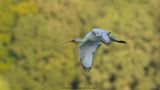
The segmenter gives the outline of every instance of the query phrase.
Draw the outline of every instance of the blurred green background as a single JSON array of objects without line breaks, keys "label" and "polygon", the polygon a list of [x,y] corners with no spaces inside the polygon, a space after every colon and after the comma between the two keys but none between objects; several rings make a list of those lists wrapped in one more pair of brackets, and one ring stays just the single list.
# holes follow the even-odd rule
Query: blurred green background
[{"label": "blurred green background", "polygon": [[[80,90],[78,89],[85,90],[160,90],[160,0],[0,0],[0,90]],[[90,72],[84,72],[79,61],[78,45],[72,44],[63,45],[63,43],[76,37],[82,37],[95,26],[97,26],[112,32],[112,35],[116,35],[120,39],[127,41],[129,45],[124,45],[113,43],[110,47],[102,46],[96,53],[93,68]]]}]

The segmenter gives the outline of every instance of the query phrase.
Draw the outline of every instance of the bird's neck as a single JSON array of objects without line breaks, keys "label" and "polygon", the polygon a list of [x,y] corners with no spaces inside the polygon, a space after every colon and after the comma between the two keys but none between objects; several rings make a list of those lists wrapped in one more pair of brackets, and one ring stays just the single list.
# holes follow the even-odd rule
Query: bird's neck
[{"label": "bird's neck", "polygon": [[75,41],[75,43],[83,43],[85,41],[83,39],[77,38],[73,41]]}]

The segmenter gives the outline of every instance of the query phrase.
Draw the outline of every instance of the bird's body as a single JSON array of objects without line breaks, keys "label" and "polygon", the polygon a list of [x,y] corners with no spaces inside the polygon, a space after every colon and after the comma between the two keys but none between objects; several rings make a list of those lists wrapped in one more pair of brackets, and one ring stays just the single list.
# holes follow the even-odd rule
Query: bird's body
[{"label": "bird's body", "polygon": [[84,69],[88,71],[91,70],[93,62],[93,57],[95,52],[101,45],[103,43],[108,46],[109,45],[110,45],[112,41],[118,42],[121,43],[125,43],[127,42],[115,39],[115,37],[111,36],[110,37],[110,32],[104,30],[99,28],[92,28],[94,29],[90,32],[82,39],[77,38],[71,41],[72,42],[80,43],[80,60]]},{"label": "bird's body", "polygon": [[100,42],[100,41],[97,37],[94,32],[89,32],[84,38],[83,40],[82,38],[83,42],[84,42],[89,40],[93,42]]},{"label": "bird's body", "polygon": [[80,58],[83,68],[86,68],[90,70],[92,66],[93,61],[91,60],[93,60],[93,56],[94,52],[98,49],[99,46],[100,48],[101,42],[94,33],[95,32],[89,32],[85,37],[83,40],[83,41],[80,45]]}]

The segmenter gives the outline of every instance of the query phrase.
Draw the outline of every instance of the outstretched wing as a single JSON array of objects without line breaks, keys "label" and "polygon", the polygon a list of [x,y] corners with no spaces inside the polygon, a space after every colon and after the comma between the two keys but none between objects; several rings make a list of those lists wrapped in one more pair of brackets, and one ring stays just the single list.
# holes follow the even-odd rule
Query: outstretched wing
[{"label": "outstretched wing", "polygon": [[93,59],[95,51],[101,46],[101,42],[94,42],[89,40],[87,41],[86,41],[80,45],[80,58],[82,65],[85,71],[86,70],[88,71],[91,70],[93,62]]},{"label": "outstretched wing", "polygon": [[93,28],[93,32],[96,33],[97,36],[100,36],[98,35],[102,33],[106,33],[110,34],[112,32],[109,32],[103,29],[99,28]]},{"label": "outstretched wing", "polygon": [[93,31],[95,34],[104,44],[109,45],[111,42],[109,34],[111,33],[104,30],[98,28],[94,28],[96,29],[93,29]]}]

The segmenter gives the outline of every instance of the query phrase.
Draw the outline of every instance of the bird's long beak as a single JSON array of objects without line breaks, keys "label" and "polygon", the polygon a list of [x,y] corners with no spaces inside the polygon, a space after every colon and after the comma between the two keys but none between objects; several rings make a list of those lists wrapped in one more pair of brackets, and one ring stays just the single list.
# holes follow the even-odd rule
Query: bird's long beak
[{"label": "bird's long beak", "polygon": [[73,42],[74,42],[74,40],[71,40],[66,42],[63,44],[67,44]]}]

